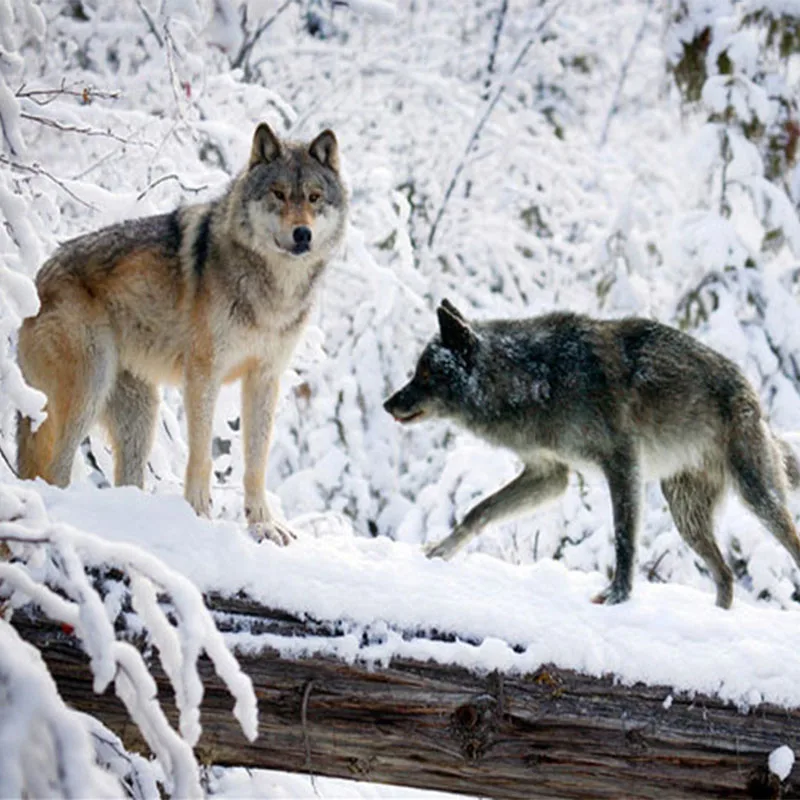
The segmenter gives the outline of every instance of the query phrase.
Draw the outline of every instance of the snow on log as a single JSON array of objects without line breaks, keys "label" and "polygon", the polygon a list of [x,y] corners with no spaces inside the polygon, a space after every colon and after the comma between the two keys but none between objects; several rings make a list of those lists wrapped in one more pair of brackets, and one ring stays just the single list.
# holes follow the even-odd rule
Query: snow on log
[{"label": "snow on log", "polygon": [[[612,677],[595,678],[547,665],[525,675],[478,674],[461,667],[393,658],[387,667],[320,657],[289,658],[268,647],[255,654],[238,656],[243,670],[252,678],[259,701],[259,737],[250,743],[231,714],[231,697],[207,660],[200,660],[200,673],[207,688],[202,705],[203,733],[196,750],[206,763],[295,771],[503,798],[693,797],[797,797],[791,773],[782,777],[770,769],[770,754],[783,745],[795,750],[800,742],[800,712],[763,704],[745,710],[703,694],[681,694],[663,686],[624,685]],[[132,749],[145,747],[120,702],[110,693],[95,695],[86,658],[70,635],[18,612],[13,623],[26,639],[40,649],[66,702],[99,718]],[[242,600],[217,597],[207,598],[221,627],[303,639],[341,636],[336,627],[307,621]],[[158,665],[153,667],[160,697],[173,720],[177,717],[169,680]]]}]

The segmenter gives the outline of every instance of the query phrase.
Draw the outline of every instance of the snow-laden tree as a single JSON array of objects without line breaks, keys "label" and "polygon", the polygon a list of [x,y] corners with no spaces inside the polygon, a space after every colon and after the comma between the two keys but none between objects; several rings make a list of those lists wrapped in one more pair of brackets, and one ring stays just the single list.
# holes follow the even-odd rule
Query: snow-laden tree
[{"label": "snow-laden tree", "polygon": [[[800,112],[797,106],[800,20],[790,4],[768,0],[736,3],[726,1],[714,3],[681,2],[674,10],[668,35],[668,62],[691,116],[706,116],[696,140],[695,162],[700,178],[697,208],[686,215],[677,233],[677,252],[694,271],[677,304],[677,320],[742,365],[759,390],[772,423],[779,431],[796,429],[800,419],[800,331],[796,325],[800,236],[797,148],[800,137]],[[731,554],[757,594],[778,594],[785,602],[793,592],[790,565],[764,549],[746,528],[729,539]]]}]

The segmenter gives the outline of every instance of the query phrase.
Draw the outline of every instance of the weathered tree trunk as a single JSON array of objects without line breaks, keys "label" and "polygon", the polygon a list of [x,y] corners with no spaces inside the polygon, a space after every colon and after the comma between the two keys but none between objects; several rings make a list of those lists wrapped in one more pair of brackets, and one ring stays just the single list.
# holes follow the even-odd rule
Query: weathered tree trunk
[{"label": "weathered tree trunk", "polygon": [[[252,678],[259,698],[260,736],[254,743],[247,742],[230,712],[232,700],[207,663],[201,666],[207,687],[202,710],[203,736],[198,748],[201,759],[209,763],[304,772],[502,798],[563,798],[798,797],[790,779],[782,785],[765,769],[769,752],[779,745],[800,746],[800,713],[762,705],[746,714],[713,698],[673,696],[668,687],[617,685],[612,678],[593,678],[547,665],[526,676],[475,675],[462,668],[397,660],[389,668],[377,669],[320,658],[288,660],[269,650],[257,656],[240,656],[241,665]],[[14,621],[21,633],[41,650],[64,698],[75,707],[93,714],[120,735],[129,747],[144,747],[120,703],[110,694],[95,696],[85,658],[72,638],[57,629],[17,614]],[[310,624],[240,601],[215,600],[221,623],[235,628],[242,620],[282,634],[307,635]],[[154,668],[159,690],[171,708],[169,684],[160,669]],[[326,626],[310,625],[317,635]]]}]

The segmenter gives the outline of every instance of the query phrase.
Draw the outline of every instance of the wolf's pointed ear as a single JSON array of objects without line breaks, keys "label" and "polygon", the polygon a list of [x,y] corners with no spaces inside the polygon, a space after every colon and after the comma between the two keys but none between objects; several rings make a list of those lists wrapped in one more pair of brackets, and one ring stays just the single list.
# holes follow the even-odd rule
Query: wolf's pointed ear
[{"label": "wolf's pointed ear", "polygon": [[447,298],[443,298],[440,305],[454,316],[459,319],[466,322],[466,318],[463,313],[458,310]]},{"label": "wolf's pointed ear", "polygon": [[466,356],[470,355],[474,350],[477,344],[477,338],[467,322],[456,310],[456,314],[443,302],[437,310],[442,345],[453,352]]},{"label": "wolf's pointed ear", "polygon": [[262,122],[257,127],[253,139],[249,164],[250,167],[260,164],[268,164],[279,156],[282,151],[282,146],[279,140],[272,130],[267,124]]},{"label": "wolf's pointed ear", "polygon": [[337,140],[334,134],[330,129],[326,129],[315,138],[309,145],[309,152],[311,156],[324,166],[326,166],[337,172],[339,171],[339,157]]}]

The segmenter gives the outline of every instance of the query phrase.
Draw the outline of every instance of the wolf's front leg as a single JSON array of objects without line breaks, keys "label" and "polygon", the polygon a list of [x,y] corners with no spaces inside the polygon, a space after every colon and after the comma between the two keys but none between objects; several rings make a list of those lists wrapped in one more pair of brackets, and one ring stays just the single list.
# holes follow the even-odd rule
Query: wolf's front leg
[{"label": "wolf's front leg", "polygon": [[526,465],[519,475],[495,493],[487,497],[470,510],[462,521],[447,538],[437,544],[426,547],[426,555],[430,558],[438,557],[449,559],[464,546],[486,526],[520,514],[532,509],[536,506],[563,493],[568,483],[568,466],[560,462],[545,462],[534,465]]},{"label": "wolf's front leg", "polygon": [[632,447],[623,447],[603,467],[609,487],[613,512],[616,564],[611,584],[593,599],[594,603],[616,604],[626,601],[629,597],[632,589],[635,551],[641,509],[643,488],[639,464]]},{"label": "wolf's front leg", "polygon": [[265,365],[257,364],[245,374],[242,384],[242,425],[245,467],[244,485],[245,493],[245,514],[253,535],[259,539],[267,538],[280,545],[285,545],[296,536],[289,528],[274,519],[267,503],[265,489],[265,473],[278,396],[279,380]]},{"label": "wolf's front leg", "polygon": [[211,448],[213,413],[219,389],[219,381],[208,364],[190,363],[186,371],[184,393],[184,399],[187,418],[189,453],[185,481],[185,497],[198,515],[209,516],[211,504],[210,496]]}]

